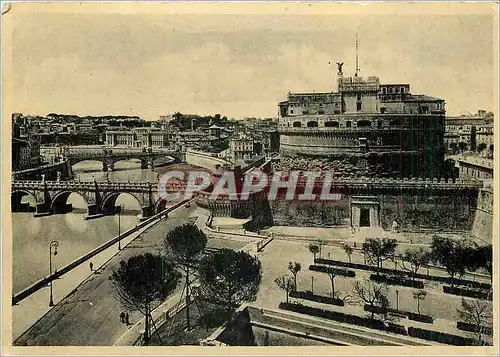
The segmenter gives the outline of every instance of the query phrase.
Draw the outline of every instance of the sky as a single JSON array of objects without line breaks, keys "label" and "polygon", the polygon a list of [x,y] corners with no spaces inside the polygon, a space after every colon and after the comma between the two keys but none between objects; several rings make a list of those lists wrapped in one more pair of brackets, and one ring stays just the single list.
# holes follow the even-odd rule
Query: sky
[{"label": "sky", "polygon": [[20,13],[15,18],[13,32],[12,63],[13,87],[13,111],[28,114],[62,113],[84,115],[138,115],[150,121],[171,113],[221,114],[230,117],[277,117],[277,102],[286,99],[287,92],[334,91],[336,87],[336,61],[344,61],[344,75],[353,75],[355,68],[355,35],[359,34],[360,76],[379,76],[381,83],[410,83],[412,93],[429,95],[445,99],[448,114],[476,113],[478,109],[494,110],[494,86],[493,17],[485,15],[391,15],[363,16],[327,14],[308,15],[280,13],[272,14],[223,14],[111,13],[71,13]]}]

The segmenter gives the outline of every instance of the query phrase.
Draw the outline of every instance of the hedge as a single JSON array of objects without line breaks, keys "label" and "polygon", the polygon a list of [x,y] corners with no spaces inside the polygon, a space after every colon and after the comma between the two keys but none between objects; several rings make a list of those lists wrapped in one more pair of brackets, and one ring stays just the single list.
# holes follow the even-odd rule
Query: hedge
[{"label": "hedge", "polygon": [[423,329],[419,328],[415,328],[410,326],[408,329],[408,335],[413,337],[417,337],[423,339],[452,345],[463,346],[468,346],[476,344],[474,339],[468,338],[436,331]]},{"label": "hedge", "polygon": [[289,296],[293,298],[298,298],[313,301],[328,304],[339,306],[344,306],[344,301],[341,299],[334,298],[326,296],[318,295],[313,294],[311,291],[294,291],[290,292]]},{"label": "hedge", "polygon": [[304,305],[296,303],[289,303],[281,302],[278,308],[295,312],[336,321],[366,327],[389,332],[404,334],[406,335],[406,331],[403,325],[392,324],[390,328],[385,325],[383,321],[366,318],[334,311],[325,310]]},{"label": "hedge", "polygon": [[480,299],[488,300],[492,300],[492,296],[488,293],[481,291],[467,289],[458,287],[444,286],[443,285],[443,290],[445,293],[463,296]]},{"label": "hedge", "polygon": [[340,269],[329,267],[318,265],[310,265],[308,270],[327,273],[331,273],[342,276],[351,277],[355,277],[356,275],[355,271],[351,270],[344,269]]},{"label": "hedge", "polygon": [[[403,315],[409,318],[410,320],[417,321],[425,323],[433,323],[433,317],[428,315],[424,315],[402,310],[399,310],[391,308],[386,308],[385,311],[388,312]],[[364,306],[364,311],[370,312],[374,311],[372,312],[379,314],[383,313],[383,308],[382,308],[378,306],[373,306],[366,304]]]},{"label": "hedge", "polygon": [[493,329],[490,327],[484,326],[480,326],[479,325],[480,329],[477,328],[479,327],[475,325],[470,323],[464,322],[459,321],[458,323],[457,321],[457,329],[465,331],[477,333],[479,329],[481,333],[486,335],[493,336]]},{"label": "hedge", "polygon": [[390,284],[391,285],[397,285],[422,289],[424,288],[424,285],[422,281],[417,280],[413,281],[399,276],[390,276],[371,274],[370,276],[370,280],[373,280],[377,282]]},{"label": "hedge", "polygon": [[[383,268],[377,268],[376,266],[372,266],[363,264],[354,263],[350,263],[342,261],[332,260],[320,258],[315,259],[315,263],[329,265],[339,266],[349,268],[372,271],[382,273],[395,275],[406,276],[410,275],[410,273],[406,271],[402,270]],[[454,285],[461,285],[476,289],[490,290],[492,286],[488,283],[484,283],[467,280],[463,279],[459,279],[455,278],[453,281]],[[441,282],[449,284],[453,283],[451,277],[445,277],[422,274],[417,273],[415,276],[416,279],[422,279]]]}]

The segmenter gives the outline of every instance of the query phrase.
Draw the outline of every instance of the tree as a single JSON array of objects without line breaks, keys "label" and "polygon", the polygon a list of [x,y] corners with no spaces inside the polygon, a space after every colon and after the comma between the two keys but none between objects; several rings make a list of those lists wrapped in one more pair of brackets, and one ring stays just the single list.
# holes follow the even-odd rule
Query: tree
[{"label": "tree", "polygon": [[350,245],[344,244],[343,248],[348,257],[349,264],[350,262],[351,264],[351,256],[353,252],[353,248]]},{"label": "tree", "polygon": [[489,274],[490,276],[490,280],[492,280],[492,246],[490,243],[489,245],[477,247],[471,260],[478,262],[480,267],[484,268]]},{"label": "tree", "polygon": [[369,238],[363,243],[362,250],[371,264],[376,264],[377,268],[377,275],[379,274],[379,270],[382,266],[382,262],[386,260],[391,259],[394,255],[395,249],[397,245],[397,241],[394,239],[382,238],[384,239],[376,238]]},{"label": "tree", "polygon": [[385,284],[376,284],[370,280],[364,279],[364,281],[354,281],[354,288],[355,292],[360,300],[364,303],[369,305],[372,307],[371,314],[371,319],[374,319],[375,310],[378,306],[381,310],[380,314],[384,316],[386,315],[389,306],[389,302],[387,296],[387,288]]},{"label": "tree", "polygon": [[137,255],[130,258],[126,261],[121,260],[119,269],[113,271],[110,278],[114,291],[123,306],[128,309],[135,310],[139,310],[145,317],[145,324],[144,343],[148,345],[150,337],[150,323],[151,313],[175,288],[180,274],[175,270],[172,264],[165,262],[161,256],[147,253],[141,255]]},{"label": "tree", "polygon": [[254,301],[259,288],[262,276],[261,261],[245,252],[238,252],[228,249],[222,249],[212,254],[204,257],[201,261],[199,267],[200,291],[206,299],[215,303],[226,307],[228,313],[245,301]]},{"label": "tree", "polygon": [[425,299],[426,295],[427,297],[427,292],[424,290],[418,290],[413,292],[413,297],[416,301],[417,299],[417,311],[420,316],[420,301]]},{"label": "tree", "polygon": [[290,302],[289,301],[289,294],[295,287],[294,282],[292,277],[285,275],[283,275],[275,279],[275,283],[277,284],[279,288],[285,291],[286,295],[286,303]]},{"label": "tree", "polygon": [[337,275],[330,270],[327,270],[325,273],[327,274],[329,278],[331,283],[332,293],[332,298],[335,298],[335,290],[334,279],[336,276]]},{"label": "tree", "polygon": [[463,142],[460,142],[458,145],[458,146],[460,150],[460,151],[464,151],[467,147],[467,143]]},{"label": "tree", "polygon": [[462,297],[462,301],[461,308],[457,308],[457,313],[462,320],[475,326],[476,339],[477,345],[482,345],[482,329],[483,323],[490,323],[493,316],[491,303],[483,300],[476,299],[472,299],[468,301]]},{"label": "tree", "polygon": [[428,264],[430,259],[430,252],[426,251],[421,247],[417,250],[413,250],[409,249],[405,251],[405,254],[401,256],[401,265],[403,269],[411,273],[412,280],[413,282],[418,272],[422,265]]},{"label": "tree", "polygon": [[313,255],[314,259],[313,263],[315,263],[316,259],[316,256],[320,250],[319,246],[315,244],[311,243],[309,245],[309,250]]},{"label": "tree", "polygon": [[450,276],[451,280],[451,286],[454,287],[454,279],[457,274],[459,278],[465,274],[465,270],[467,266],[467,261],[469,258],[468,250],[459,242],[447,237],[434,236],[431,245],[431,261],[438,263],[444,267]]},{"label": "tree", "polygon": [[194,272],[195,266],[198,262],[202,253],[206,246],[207,240],[206,235],[193,224],[186,224],[175,228],[168,233],[164,240],[164,244],[168,255],[183,271],[185,275],[185,281],[186,293],[185,297],[186,301],[186,321],[188,330],[191,327],[189,306],[190,298],[189,292],[190,294],[191,273]]},{"label": "tree", "polygon": [[297,276],[298,274],[301,270],[301,264],[297,262],[289,262],[288,268],[289,270],[292,274],[294,278],[294,290],[297,291]]},{"label": "tree", "polygon": [[486,149],[487,148],[487,144],[483,142],[481,144],[480,142],[477,146],[477,150],[479,154],[480,153]]},{"label": "tree", "polygon": [[318,246],[319,250],[319,256],[321,259],[322,255],[322,252],[323,246],[327,244],[327,242],[326,241],[322,239],[318,239],[316,245]]}]

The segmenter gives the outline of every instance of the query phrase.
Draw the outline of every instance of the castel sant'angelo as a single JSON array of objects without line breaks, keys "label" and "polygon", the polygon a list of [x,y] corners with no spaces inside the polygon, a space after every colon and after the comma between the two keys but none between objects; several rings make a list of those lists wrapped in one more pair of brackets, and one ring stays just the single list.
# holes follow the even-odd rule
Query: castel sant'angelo
[{"label": "castel sant'angelo", "polygon": [[[445,100],[421,94],[412,94],[410,84],[381,84],[378,77],[360,77],[358,65],[352,78],[343,75],[343,63],[338,62],[337,91],[322,93],[289,93],[286,101],[279,102],[280,157],[269,158],[258,168],[269,174],[291,175],[293,171],[304,172],[308,171],[319,172],[320,176],[312,183],[299,178],[295,192],[300,193],[311,187],[314,193],[321,191],[326,173],[332,173],[331,191],[339,194],[340,199],[327,201],[323,200],[305,201],[278,199],[272,200],[262,199],[260,192],[252,195],[244,202],[229,198],[211,201],[199,195],[199,205],[208,208],[214,216],[226,216],[251,219],[248,227],[260,228],[271,225],[286,226],[353,227],[370,228],[373,233],[389,229],[395,224],[406,231],[456,229],[463,230],[485,239],[491,236],[492,218],[492,190],[483,187],[483,182],[459,179],[444,163]],[[280,191],[285,198],[286,189]],[[242,175],[249,170],[243,168]]]},{"label": "castel sant'angelo", "polygon": [[343,63],[338,63],[337,91],[322,93],[289,93],[287,100],[279,103],[281,168],[296,169],[318,168],[333,170],[341,177],[354,177],[369,176],[401,178],[406,177],[441,178],[444,160],[443,138],[445,127],[445,100],[424,95],[411,94],[410,84],[381,84],[379,78],[373,76],[366,78],[359,77],[357,69],[353,77],[345,77],[343,73]]}]

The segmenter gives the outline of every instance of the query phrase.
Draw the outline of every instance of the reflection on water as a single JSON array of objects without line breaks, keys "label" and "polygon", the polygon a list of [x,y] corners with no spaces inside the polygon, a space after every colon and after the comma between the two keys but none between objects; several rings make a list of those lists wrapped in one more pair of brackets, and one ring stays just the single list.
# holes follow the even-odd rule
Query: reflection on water
[{"label": "reflection on water", "polygon": [[[49,245],[52,240],[59,240],[58,256],[53,257],[53,269],[57,269],[62,267],[112,238],[118,235],[118,216],[108,216],[92,220],[84,220],[87,210],[84,199],[77,194],[71,194],[67,202],[73,205],[73,213],[34,218],[33,213],[12,213],[13,235],[13,290],[15,294],[45,276],[49,274]],[[96,170],[102,168],[102,163],[96,162],[84,162],[74,165],[73,170],[75,178],[84,181],[90,181],[94,179],[98,181],[109,179],[111,181],[145,181],[156,182],[157,173],[149,169],[140,169],[140,162],[122,161],[115,164],[116,171],[107,173]],[[124,206],[124,211],[121,215],[120,226],[122,232],[135,226],[139,221],[138,216],[141,212],[141,208],[136,199],[129,195],[123,194],[117,198],[116,204]],[[26,195],[23,201],[31,201],[30,197]]]},{"label": "reflection on water", "polygon": [[113,182],[124,181],[122,182],[133,181],[139,181],[157,183],[157,173],[150,169],[140,169],[140,161],[136,160],[117,161],[114,166],[115,171],[102,172],[102,163],[93,161],[87,161],[81,162],[73,166],[73,171],[75,179],[79,179],[82,181],[104,181],[108,179]]}]

